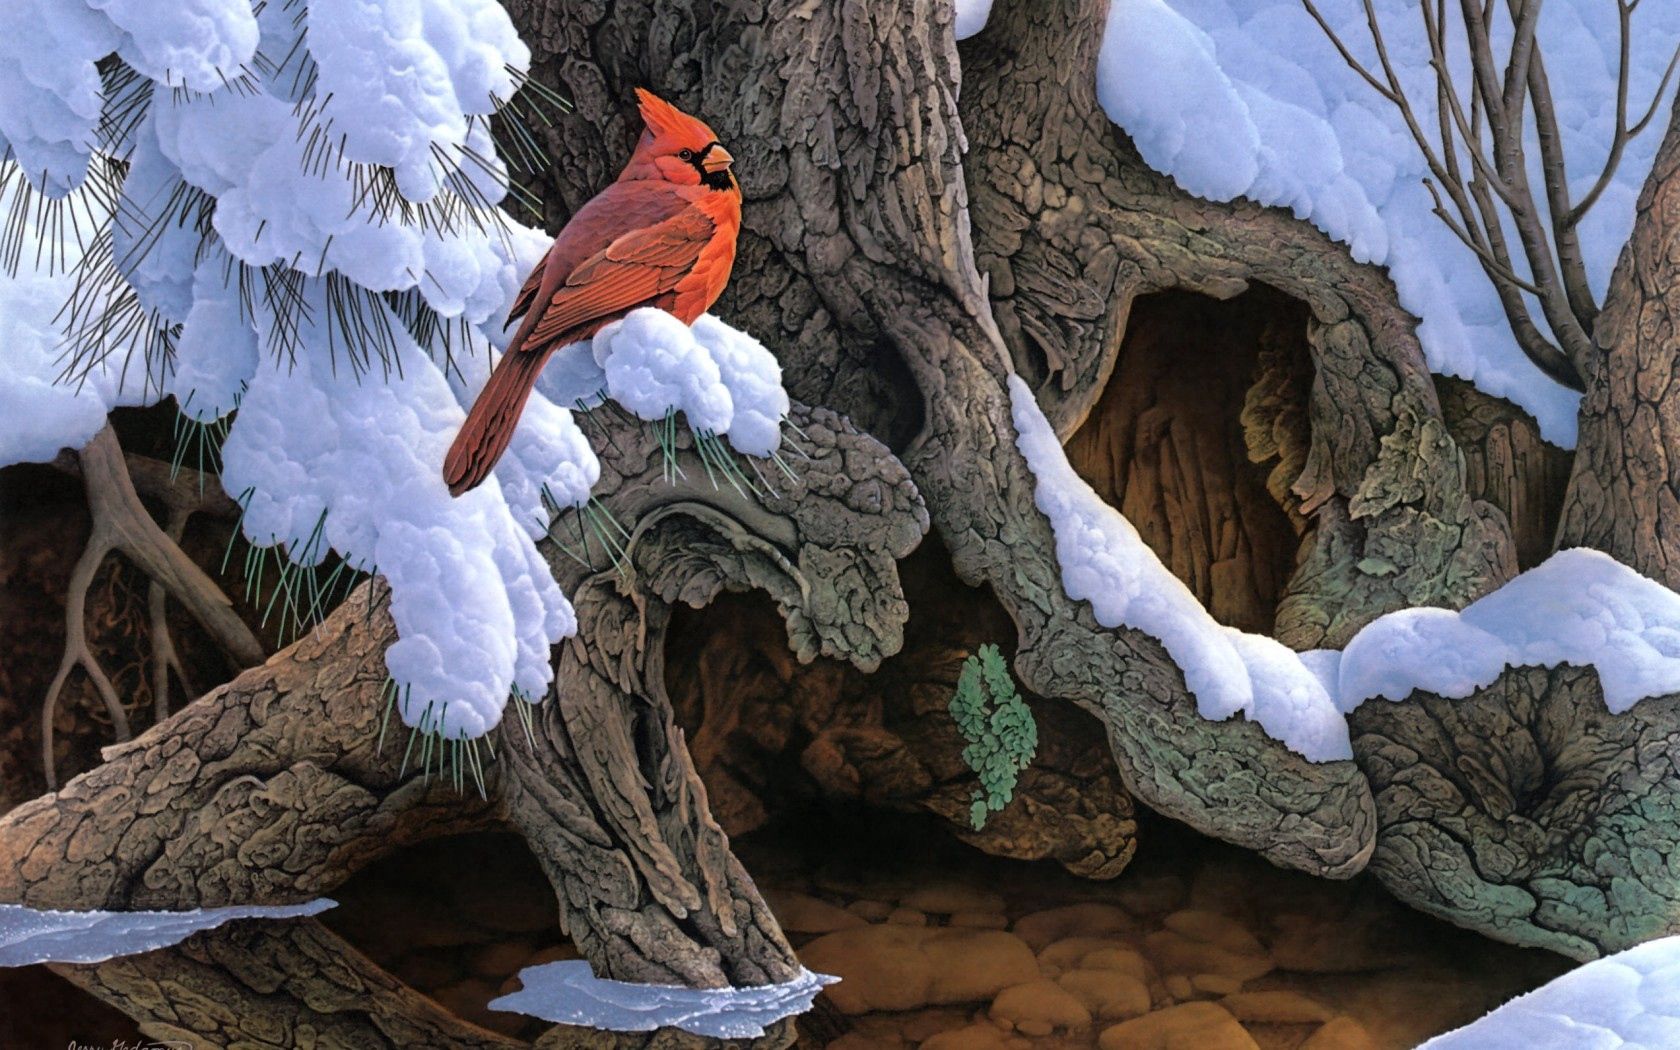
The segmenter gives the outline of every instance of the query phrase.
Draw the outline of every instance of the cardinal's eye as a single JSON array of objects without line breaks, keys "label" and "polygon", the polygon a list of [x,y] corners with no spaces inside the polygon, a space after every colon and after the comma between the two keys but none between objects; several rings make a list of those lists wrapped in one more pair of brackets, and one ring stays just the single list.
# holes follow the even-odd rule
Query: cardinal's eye
[{"label": "cardinal's eye", "polygon": [[679,153],[679,158],[686,162],[692,160],[694,155],[692,150],[684,148]]}]

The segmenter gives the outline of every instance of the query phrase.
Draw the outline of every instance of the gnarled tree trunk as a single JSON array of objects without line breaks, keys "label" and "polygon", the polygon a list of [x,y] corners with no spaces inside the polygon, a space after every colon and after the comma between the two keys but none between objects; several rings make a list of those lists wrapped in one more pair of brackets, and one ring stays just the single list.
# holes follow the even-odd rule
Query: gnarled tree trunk
[{"label": "gnarled tree trunk", "polygon": [[1557,547],[1587,546],[1602,550],[1671,588],[1680,588],[1680,109],[1678,105],[1638,202],[1634,231],[1616,266],[1594,336],[1600,352],[1582,402],[1574,467],[1557,536]]},{"label": "gnarled tree trunk", "polygon": [[[658,442],[649,426],[603,412],[594,435],[603,470],[596,497],[628,530],[622,562],[551,538],[543,548],[580,613],[580,636],[560,646],[555,691],[538,710],[538,731],[527,741],[511,711],[485,779],[486,797],[419,769],[400,726],[386,726],[384,652],[395,636],[381,584],[366,584],[310,636],[129,742],[107,749],[105,764],[0,817],[0,899],[41,908],[177,909],[312,900],[391,849],[437,835],[509,825],[523,835],[556,888],[558,922],[604,977],[708,987],[785,981],[800,972],[794,954],[710,815],[666,696],[660,667],[670,602],[702,605],[722,588],[766,590],[776,602],[797,655],[848,658],[867,670],[898,648],[906,612],[895,569],[927,527],[916,490],[885,449],[826,411],[796,408],[801,475],[775,495],[715,487],[685,438],[678,445],[682,481],[667,485]],[[311,919],[275,931],[215,930],[160,954],[59,971],[133,1015],[155,1036],[289,1046],[302,1028],[360,1045],[507,1045],[428,1004]],[[246,1016],[236,1005],[259,994],[277,1001]],[[777,1026],[774,1046],[791,1040],[791,1024]],[[180,1000],[227,1005],[183,1011]],[[570,510],[552,535],[574,531]]]},{"label": "gnarled tree trunk", "polygon": [[[630,88],[648,85],[712,122],[735,155],[747,198],[739,260],[720,312],[776,350],[800,407],[801,481],[781,494],[751,497],[716,486],[684,446],[685,479],[668,485],[648,428],[602,413],[600,498],[629,531],[624,565],[546,544],[558,580],[577,605],[582,633],[557,651],[557,695],[539,709],[534,740],[504,732],[484,800],[417,777],[394,742],[376,747],[389,619],[369,586],[313,635],[110,754],[105,765],[0,819],[0,898],[46,907],[173,907],[312,899],[394,845],[471,828],[513,827],[530,845],[555,889],[557,918],[603,976],[714,987],[786,980],[798,964],[715,819],[668,694],[663,649],[673,606],[755,587],[771,596],[797,658],[836,657],[870,672],[898,648],[907,613],[896,567],[932,522],[963,583],[988,588],[1016,635],[1014,671],[1044,703],[1075,704],[1100,727],[1123,784],[1063,805],[1071,780],[1059,766],[1027,778],[1077,821],[1065,840],[1045,846],[1005,827],[982,847],[1054,856],[1085,874],[1112,876],[1132,855],[1132,799],[1289,867],[1342,878],[1367,868],[1416,906],[1507,938],[1585,956],[1672,927],[1676,882],[1637,854],[1646,821],[1671,820],[1672,703],[1654,701],[1629,718],[1594,710],[1590,674],[1517,670],[1467,703],[1421,697],[1356,713],[1353,761],[1310,763],[1245,720],[1208,721],[1160,641],[1131,628],[1107,629],[1064,591],[1055,542],[1012,425],[1011,380],[1019,378],[1103,496],[1181,508],[1143,532],[1218,615],[1302,649],[1340,646],[1374,616],[1411,605],[1461,606],[1509,578],[1543,543],[1558,466],[1523,427],[1472,399],[1441,398],[1387,276],[1283,210],[1194,199],[1148,168],[1098,105],[1093,83],[1107,0],[996,0],[986,31],[958,49],[941,0],[509,1],[542,78],[576,102],[547,134],[555,165],[538,190],[556,227],[610,178],[636,132]],[[507,1045],[433,1009],[311,919],[275,929],[233,926],[148,957],[60,971],[139,1015],[153,1034],[286,1045],[305,1029],[347,1042]],[[1673,232],[1680,209],[1680,130],[1670,130],[1600,328],[1608,353],[1584,408],[1581,447],[1558,542],[1592,543],[1673,584],[1675,484],[1669,465]],[[1139,312],[1242,296],[1231,313],[1262,303],[1268,321],[1247,334],[1182,332],[1152,343]],[[841,725],[803,756],[836,784],[884,767],[898,742]],[[1194,356],[1222,367],[1219,404],[1199,404],[1170,359]],[[960,800],[928,796],[913,803],[960,818]],[[1120,840],[1056,852],[1094,829]],[[228,1011],[262,996],[272,1005],[241,1021]]]}]

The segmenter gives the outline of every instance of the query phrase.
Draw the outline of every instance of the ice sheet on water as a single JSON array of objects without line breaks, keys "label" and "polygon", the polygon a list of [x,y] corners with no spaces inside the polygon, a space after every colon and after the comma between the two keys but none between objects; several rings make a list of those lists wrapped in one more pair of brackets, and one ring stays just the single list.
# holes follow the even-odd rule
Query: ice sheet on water
[{"label": "ice sheet on water", "polygon": [[296,905],[245,905],[177,911],[77,911],[41,910],[18,904],[0,904],[0,967],[16,967],[48,962],[87,963],[141,953],[177,944],[193,933],[217,927],[231,920],[256,918],[279,919],[314,915],[335,906],[337,902],[325,898]]},{"label": "ice sheet on water", "polygon": [[526,968],[518,975],[524,987],[489,1003],[491,1009],[525,1014],[553,1022],[616,1031],[649,1031],[663,1027],[676,1027],[697,1034],[721,1038],[750,1038],[762,1035],[766,1025],[809,1010],[816,993],[839,978],[803,970],[795,978],[779,984],[740,988],[703,989],[613,981],[596,977],[586,961],[567,960]]}]

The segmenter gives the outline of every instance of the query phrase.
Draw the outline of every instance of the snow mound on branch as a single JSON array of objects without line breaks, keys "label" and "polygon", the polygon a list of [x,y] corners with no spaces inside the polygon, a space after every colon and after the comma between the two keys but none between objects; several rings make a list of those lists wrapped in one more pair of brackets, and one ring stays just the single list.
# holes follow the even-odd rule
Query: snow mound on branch
[{"label": "snow mound on branch", "polygon": [[780,446],[780,425],[791,404],[782,386],[779,362],[759,341],[710,315],[702,315],[691,328],[666,311],[645,307],[602,329],[592,339],[588,364],[581,360],[573,347],[560,352],[560,374],[551,381],[555,395],[588,401],[601,389],[643,420],[661,421],[669,411],[683,411],[693,429],[727,436],[735,450],[754,456],[768,456]]},{"label": "snow mound on branch", "polygon": [[1009,380],[1017,444],[1035,478],[1035,504],[1051,522],[1065,591],[1072,599],[1089,601],[1096,621],[1106,627],[1131,627],[1157,639],[1181,670],[1201,716],[1221,721],[1241,711],[1273,737],[1313,762],[1352,757],[1345,715],[1368,699],[1402,700],[1419,690],[1458,700],[1492,684],[1507,667],[1591,666],[1597,671],[1608,711],[1621,714],[1642,699],[1680,693],[1680,595],[1600,552],[1581,548],[1562,551],[1462,609],[1413,608],[1387,613],[1361,628],[1344,649],[1296,653],[1274,640],[1217,624],[1184,584],[1166,568],[1121,513],[1106,503],[1074,471],[1025,382],[1013,375]]},{"label": "snow mound on branch", "polygon": [[1539,988],[1506,1003],[1475,1022],[1426,1042],[1419,1050],[1505,1050],[1512,1047],[1608,1050],[1644,1050],[1680,1046],[1680,937],[1664,937],[1582,965]]},{"label": "snow mound on branch", "polygon": [[1375,697],[1399,700],[1417,689],[1460,699],[1492,683],[1506,667],[1575,665],[1596,669],[1608,710],[1619,714],[1644,698],[1680,692],[1680,595],[1594,549],[1563,550],[1460,611],[1426,608],[1402,610],[1382,616],[1359,632],[1342,653],[1339,670],[1339,693],[1352,703]]},{"label": "snow mound on branch", "polygon": [[733,448],[746,455],[768,457],[780,447],[781,424],[791,404],[782,385],[780,363],[758,340],[707,313],[687,327],[665,311],[644,307],[601,329],[592,339],[557,349],[538,381],[538,390],[555,405],[590,407],[606,395],[646,421],[661,422],[669,411],[685,411],[690,428],[726,436]]},{"label": "snow mound on branch", "polygon": [[[1,282],[0,463],[47,459],[88,442],[112,407],[174,396],[185,414],[205,424],[233,415],[222,450],[223,486],[246,507],[241,529],[254,546],[278,548],[295,567],[317,564],[329,554],[388,579],[398,639],[385,655],[404,723],[452,737],[476,737],[497,724],[509,696],[544,697],[551,681],[550,646],[575,631],[573,612],[536,548],[555,511],[587,502],[601,468],[570,409],[607,393],[651,420],[682,410],[690,426],[727,435],[739,451],[774,452],[788,405],[774,357],[752,338],[708,317],[693,332],[664,313],[642,311],[590,343],[561,352],[544,389],[580,388],[559,402],[534,395],[492,480],[454,500],[440,477],[444,454],[509,335],[501,322],[551,238],[500,213],[508,179],[487,119],[521,86],[531,56],[496,0],[212,0],[18,0],[15,23],[0,43],[0,146],[11,152],[0,213],[24,190],[70,203],[91,225],[63,246],[73,265],[87,244],[87,265],[69,277],[26,271]],[[77,284],[92,291],[71,332],[57,316]],[[96,361],[75,384],[58,383],[69,358]],[[114,54],[109,88],[94,64]],[[143,367],[128,351],[143,346],[155,352]]]},{"label": "snow mound on branch", "polygon": [[[1145,161],[1190,192],[1217,201],[1241,196],[1285,208],[1347,244],[1356,259],[1387,266],[1403,306],[1422,319],[1418,333],[1431,369],[1463,378],[1532,412],[1548,440],[1573,446],[1578,395],[1545,377],[1519,350],[1493,287],[1474,256],[1433,213],[1425,163],[1397,111],[1352,71],[1298,0],[1114,0],[1098,61],[1098,98],[1110,117],[1132,137]],[[1538,33],[1546,51],[1574,200],[1580,201],[1596,179],[1614,128],[1618,39],[1615,5],[1592,0],[1558,0],[1543,7]],[[1613,181],[1579,227],[1590,285],[1600,297],[1633,224],[1634,204],[1662,136],[1668,108],[1660,104],[1654,126],[1630,144]],[[1425,129],[1436,129],[1434,80],[1415,0],[1376,0],[1377,11],[1398,73]],[[1635,115],[1656,89],[1680,36],[1680,4],[1643,5],[1635,16],[1629,102]],[[1358,59],[1374,70],[1378,65],[1361,4],[1345,0],[1320,0],[1321,12]],[[1496,32],[1510,33],[1502,6]],[[1531,141],[1526,153],[1537,165],[1538,145]],[[1454,71],[1462,89],[1469,70]]]}]

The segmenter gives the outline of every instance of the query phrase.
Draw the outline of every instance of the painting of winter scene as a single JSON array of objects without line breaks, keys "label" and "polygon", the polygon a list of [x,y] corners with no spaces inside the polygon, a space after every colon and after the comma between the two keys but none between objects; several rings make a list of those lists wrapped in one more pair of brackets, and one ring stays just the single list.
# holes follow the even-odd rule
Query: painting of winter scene
[{"label": "painting of winter scene", "polygon": [[1680,0],[8,0],[0,44],[0,1050],[279,1048],[638,1050],[1680,1050]]}]

